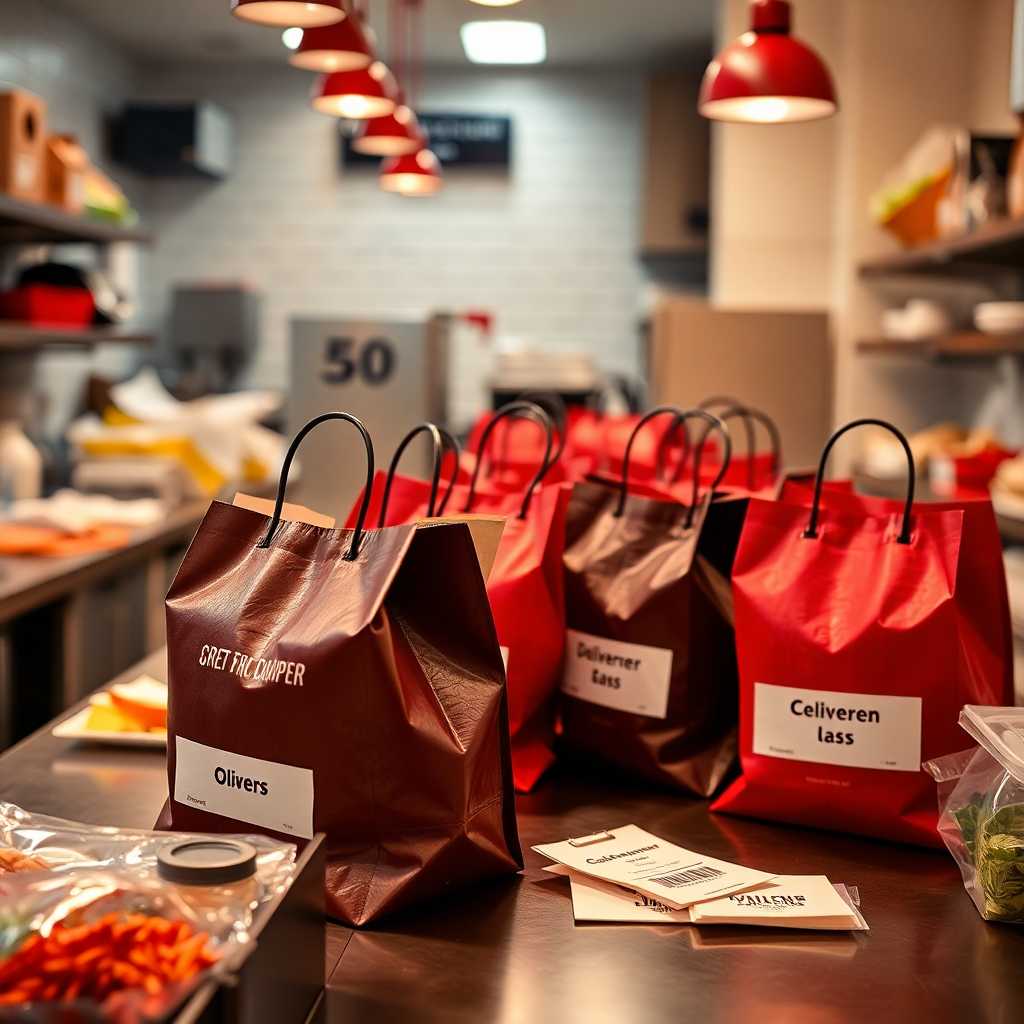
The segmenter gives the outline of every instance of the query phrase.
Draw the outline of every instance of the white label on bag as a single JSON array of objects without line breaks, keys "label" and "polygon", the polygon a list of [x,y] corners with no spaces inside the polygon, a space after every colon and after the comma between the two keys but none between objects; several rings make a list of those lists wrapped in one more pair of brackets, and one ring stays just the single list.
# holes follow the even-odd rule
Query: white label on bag
[{"label": "white label on bag", "polygon": [[756,683],[754,698],[753,753],[765,756],[853,767],[918,772],[921,764],[921,698],[844,693]]},{"label": "white label on bag", "polygon": [[174,799],[179,803],[279,832],[305,838],[312,838],[314,789],[312,770],[246,756],[212,747],[177,736]]},{"label": "white label on bag", "polygon": [[569,696],[618,710],[664,720],[667,713],[673,654],[670,650],[612,640],[573,630],[566,630],[567,641],[562,690]]}]

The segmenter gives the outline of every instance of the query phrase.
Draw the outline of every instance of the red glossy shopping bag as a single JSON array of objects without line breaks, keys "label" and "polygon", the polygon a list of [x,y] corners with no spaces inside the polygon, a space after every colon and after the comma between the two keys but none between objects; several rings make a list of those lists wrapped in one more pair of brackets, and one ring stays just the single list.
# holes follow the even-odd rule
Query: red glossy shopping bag
[{"label": "red glossy shopping bag", "polygon": [[[482,415],[471,430],[460,464],[459,482],[468,483],[480,461],[483,485],[486,489],[520,493],[528,487],[542,461],[548,458],[549,466],[544,478],[545,486],[580,478],[590,471],[590,461],[569,456],[567,447],[569,412],[561,398],[555,393],[526,392],[512,403],[508,403],[496,412]],[[552,422],[554,431],[554,452],[545,453],[546,436],[530,424],[531,413],[502,415],[509,405],[525,402],[542,409]],[[480,448],[486,434],[487,440],[486,458]]]},{"label": "red glossy shopping bag", "polygon": [[[724,408],[717,414],[723,422],[742,421],[746,449],[744,454],[737,453],[735,445],[725,473],[720,478],[722,488],[750,495],[759,494],[763,496],[774,490],[782,465],[782,450],[780,433],[774,420],[762,411],[748,406],[732,405]],[[718,477],[723,457],[715,445],[710,427],[706,426],[693,444],[684,444],[681,457],[675,460],[675,470],[669,474],[666,468],[671,463],[664,440],[658,459],[658,470],[655,475],[662,480],[671,475],[669,483],[685,485],[697,467],[701,485],[705,486]],[[769,449],[766,453],[757,450],[756,424],[762,425],[768,437]],[[711,406],[718,409],[722,401],[714,401]],[[707,402],[701,411],[707,411]]]},{"label": "red glossy shopping bag", "polygon": [[[506,657],[514,778],[518,791],[530,791],[553,761],[551,748],[554,714],[554,699],[560,680],[565,630],[562,566],[565,510],[568,502],[568,487],[545,484],[554,456],[554,427],[546,411],[531,403],[522,401],[508,404],[489,420],[478,441],[479,459],[470,485],[456,485],[450,509],[465,513],[496,513],[508,516],[488,582],[487,591],[499,639]],[[531,418],[543,427],[544,446],[530,482],[516,491],[484,485],[482,466],[501,422],[514,416]]]},{"label": "red glossy shopping bag", "polygon": [[[713,805],[714,810],[932,846],[940,845],[933,782],[920,770],[922,762],[962,748],[956,717],[964,704],[1002,704],[1012,696],[1003,648],[1005,623],[991,620],[991,605],[978,609],[970,578],[979,565],[965,528],[965,511],[913,503],[915,476],[909,444],[893,426],[878,420],[856,420],[835,433],[824,449],[811,502],[752,499],[732,572],[740,685],[740,746],[742,774]],[[835,442],[850,429],[870,423],[896,433],[908,458],[908,494],[900,511],[872,510],[857,497],[824,487],[825,464]],[[998,562],[988,572],[1002,572]]]},{"label": "red glossy shopping bag", "polygon": [[[443,515],[450,501],[457,472],[460,453],[459,445],[448,431],[428,422],[413,428],[400,443],[395,452],[387,472],[380,471],[374,475],[368,512],[368,521],[376,524],[378,529],[386,526],[401,525],[420,519]],[[397,469],[402,457],[412,442],[421,434],[426,435],[431,442],[432,472],[430,481],[398,474]],[[362,504],[364,494],[361,490],[344,523],[346,529],[354,529]],[[442,476],[448,476],[448,483],[442,488]]]},{"label": "red glossy shopping bag", "polygon": [[[922,508],[935,512],[961,512],[963,517],[958,563],[957,588],[964,605],[975,623],[973,627],[986,642],[979,646],[975,656],[980,660],[978,671],[987,679],[1001,674],[1007,697],[994,703],[1013,703],[1014,685],[1013,637],[1001,539],[991,502],[986,494],[954,501],[929,502]],[[825,508],[860,514],[890,516],[901,510],[903,502],[856,493],[851,480],[833,480],[823,484],[821,499]],[[814,493],[813,478],[790,476],[783,480],[779,489],[780,500],[811,506]]]},{"label": "red glossy shopping bag", "polygon": [[1017,456],[1017,452],[994,443],[971,455],[943,457],[933,455],[929,461],[929,483],[934,493],[953,499],[976,497],[988,498],[991,483],[1002,463]]},{"label": "red glossy shopping bag", "polygon": [[[685,471],[693,454],[693,444],[685,427],[674,421],[664,421],[641,433],[629,455],[630,480],[641,486],[649,486],[664,492],[678,471],[678,483],[686,487],[692,476]],[[626,454],[631,438],[644,417],[630,414],[609,421],[606,431],[606,448],[600,471],[609,476],[621,478],[625,470]]]},{"label": "red glossy shopping bag", "polygon": [[582,407],[568,409],[566,429],[566,450],[563,457],[574,467],[574,477],[581,478],[601,468],[606,447],[607,419],[605,414],[599,410]]}]

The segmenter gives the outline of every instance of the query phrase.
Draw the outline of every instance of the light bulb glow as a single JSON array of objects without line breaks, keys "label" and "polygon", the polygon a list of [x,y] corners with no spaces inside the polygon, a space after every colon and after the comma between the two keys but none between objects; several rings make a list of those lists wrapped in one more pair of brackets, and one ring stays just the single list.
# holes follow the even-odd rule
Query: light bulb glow
[{"label": "light bulb glow", "polygon": [[365,155],[388,157],[416,153],[425,145],[420,127],[413,111],[407,105],[401,105],[389,116],[379,119],[367,121],[359,134],[352,143],[352,147],[355,151]]},{"label": "light bulb glow", "polygon": [[353,94],[342,94],[316,98],[313,102],[314,107],[320,112],[347,119],[362,120],[386,115],[394,109],[394,102],[389,99]]},{"label": "light bulb glow", "polygon": [[346,16],[338,0],[318,0],[314,3],[303,0],[233,0],[232,13],[242,20],[258,24],[287,28],[294,26],[304,28],[324,26],[339,22]]},{"label": "light bulb glow", "polygon": [[771,124],[802,122],[828,117],[836,112],[836,104],[823,99],[786,96],[751,96],[709,101],[701,105],[700,112],[704,117],[725,122]]},{"label": "light bulb glow", "polygon": [[292,65],[301,69],[328,73],[341,71],[356,70],[367,67],[371,61],[370,55],[353,52],[323,50],[309,50],[294,55],[289,61]]},{"label": "light bulb glow", "polygon": [[425,149],[421,149],[414,155],[401,156],[385,162],[382,168],[379,183],[383,190],[407,196],[423,196],[435,194],[443,187],[439,161],[432,151]]},{"label": "light bulb glow", "polygon": [[397,84],[387,66],[378,60],[367,68],[324,75],[313,89],[312,106],[320,112],[345,119],[363,120],[387,116],[396,109]]},{"label": "light bulb glow", "polygon": [[543,26],[537,22],[502,20],[467,22],[461,26],[460,35],[466,56],[472,63],[513,65],[542,63],[546,58],[546,35]]}]

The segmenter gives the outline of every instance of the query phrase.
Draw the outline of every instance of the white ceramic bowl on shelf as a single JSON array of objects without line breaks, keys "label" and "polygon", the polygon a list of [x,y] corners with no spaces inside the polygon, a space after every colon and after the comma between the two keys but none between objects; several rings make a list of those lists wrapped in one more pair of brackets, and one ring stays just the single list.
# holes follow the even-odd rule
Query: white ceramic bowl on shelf
[{"label": "white ceramic bowl on shelf", "polygon": [[1024,333],[1024,302],[999,301],[979,303],[975,308],[974,315],[975,326],[981,331],[990,334],[1017,334]]}]

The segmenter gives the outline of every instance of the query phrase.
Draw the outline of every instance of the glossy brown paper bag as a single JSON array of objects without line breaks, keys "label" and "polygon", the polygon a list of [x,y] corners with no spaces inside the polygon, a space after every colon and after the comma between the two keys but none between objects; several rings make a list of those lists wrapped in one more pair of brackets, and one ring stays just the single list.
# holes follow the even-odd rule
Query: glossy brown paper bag
[{"label": "glossy brown paper bag", "polygon": [[[477,555],[466,523],[395,527],[376,531],[339,530],[280,520],[280,501],[274,517],[215,502],[204,519],[167,596],[169,695],[168,764],[170,798],[160,823],[172,829],[219,832],[258,831],[299,842],[319,831],[328,835],[327,904],[330,915],[357,926],[465,884],[515,871],[523,866],[514,813],[503,666]],[[299,432],[284,464],[279,500],[297,443],[323,416]],[[327,416],[355,423],[364,435],[372,480],[372,448],[361,424],[344,414]]]},{"label": "glossy brown paper bag", "polygon": [[567,620],[566,678],[563,686],[562,729],[566,746],[611,763],[634,776],[706,797],[715,792],[727,774],[736,756],[737,680],[729,577],[703,551],[702,536],[717,512],[709,495],[690,507],[670,498],[623,492],[624,483],[592,481],[574,486],[566,517],[565,581]]}]

